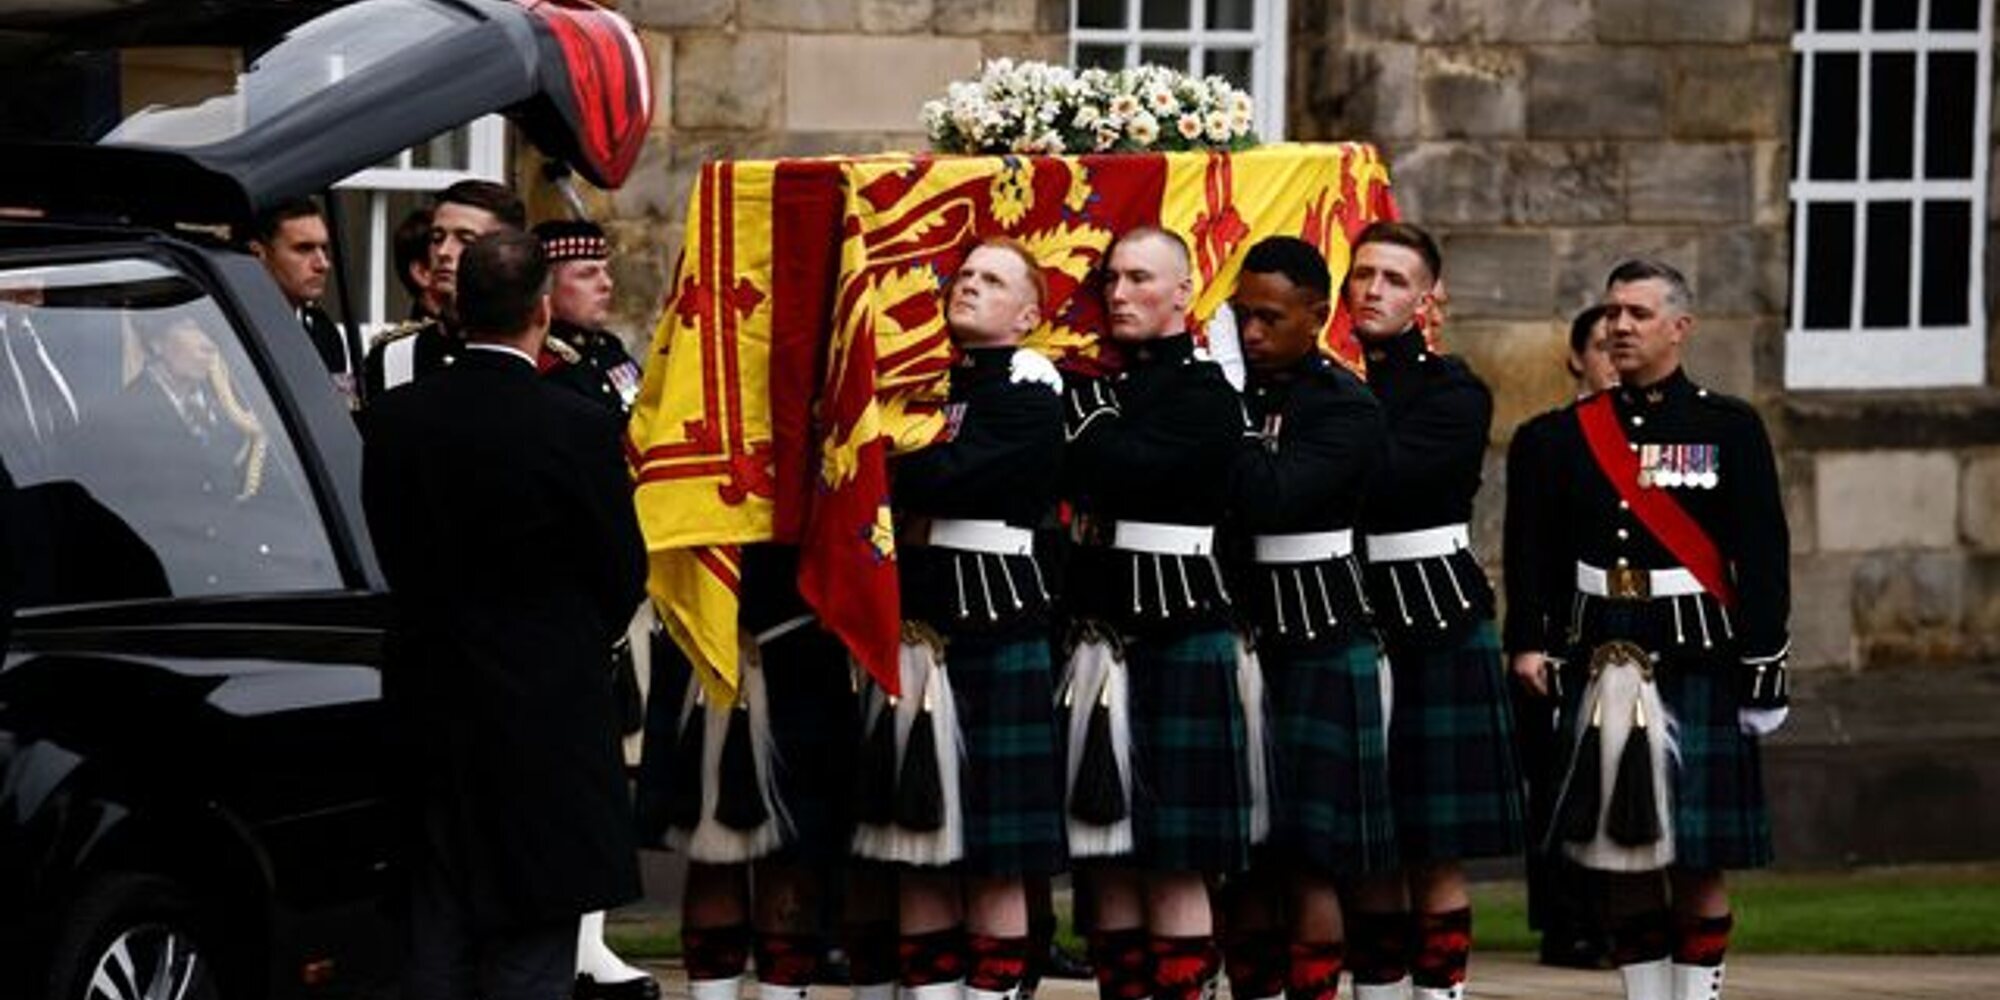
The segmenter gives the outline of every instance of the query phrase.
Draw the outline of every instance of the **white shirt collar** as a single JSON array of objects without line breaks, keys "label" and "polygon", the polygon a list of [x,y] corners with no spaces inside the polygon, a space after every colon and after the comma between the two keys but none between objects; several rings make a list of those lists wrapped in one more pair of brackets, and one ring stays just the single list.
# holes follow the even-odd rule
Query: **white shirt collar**
[{"label": "white shirt collar", "polygon": [[486,341],[473,341],[466,344],[467,348],[473,350],[484,350],[508,354],[518,358],[532,366],[536,366],[536,360],[524,351],[511,345]]}]

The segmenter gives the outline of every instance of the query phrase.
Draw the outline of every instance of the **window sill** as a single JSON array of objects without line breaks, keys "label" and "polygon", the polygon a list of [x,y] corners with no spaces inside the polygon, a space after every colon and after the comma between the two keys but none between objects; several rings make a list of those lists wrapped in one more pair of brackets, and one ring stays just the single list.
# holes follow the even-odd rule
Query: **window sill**
[{"label": "window sill", "polygon": [[1780,397],[1779,405],[1788,447],[1810,450],[1953,448],[2000,444],[2000,388],[1990,386],[1952,389],[1851,391],[1791,390]]}]

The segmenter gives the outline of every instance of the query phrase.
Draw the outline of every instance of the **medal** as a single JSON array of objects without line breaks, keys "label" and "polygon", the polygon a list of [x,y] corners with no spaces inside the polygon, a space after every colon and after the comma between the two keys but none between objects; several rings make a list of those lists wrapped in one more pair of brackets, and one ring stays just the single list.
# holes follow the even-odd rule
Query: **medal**
[{"label": "medal", "polygon": [[1657,445],[1647,444],[1640,447],[1640,468],[1637,481],[1640,488],[1651,488],[1655,483],[1659,458],[1659,449]]},{"label": "medal", "polygon": [[1704,445],[1703,449],[1704,453],[1704,467],[1701,473],[1699,486],[1704,489],[1715,489],[1719,484],[1719,445]]},{"label": "medal", "polygon": [[1662,467],[1655,477],[1656,484],[1662,488],[1674,488],[1682,485],[1681,463],[1683,459],[1683,448],[1679,445],[1662,445]]}]

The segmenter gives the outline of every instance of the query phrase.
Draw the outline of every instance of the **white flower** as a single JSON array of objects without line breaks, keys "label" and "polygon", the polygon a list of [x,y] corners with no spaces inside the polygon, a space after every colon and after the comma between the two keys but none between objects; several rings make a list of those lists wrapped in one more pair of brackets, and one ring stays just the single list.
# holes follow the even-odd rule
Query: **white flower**
[{"label": "white flower", "polygon": [[1141,113],[1142,107],[1137,97],[1128,93],[1122,93],[1113,97],[1109,104],[1109,111],[1113,117],[1129,121]]},{"label": "white flower", "polygon": [[1151,146],[1158,137],[1158,124],[1153,115],[1142,111],[1132,117],[1127,126],[1127,135],[1137,146],[1144,147]]},{"label": "white flower", "polygon": [[1102,111],[1094,104],[1085,103],[1078,106],[1071,120],[1072,127],[1079,129],[1088,130],[1094,128],[1100,120]]},{"label": "white flower", "polygon": [[1191,141],[1200,138],[1204,130],[1203,121],[1197,116],[1189,112],[1179,116],[1176,123],[1177,130],[1183,139]]},{"label": "white flower", "polygon": [[1228,142],[1232,136],[1232,126],[1229,116],[1221,111],[1210,111],[1205,118],[1205,131],[1209,141],[1220,144]]},{"label": "white flower", "polygon": [[1179,110],[1179,102],[1170,89],[1164,86],[1156,86],[1148,89],[1145,96],[1146,106],[1157,116],[1163,116],[1173,114]]},{"label": "white flower", "polygon": [[1107,120],[1099,122],[1095,129],[1094,136],[1094,150],[1100,152],[1108,150],[1115,146],[1120,136],[1120,127]]}]

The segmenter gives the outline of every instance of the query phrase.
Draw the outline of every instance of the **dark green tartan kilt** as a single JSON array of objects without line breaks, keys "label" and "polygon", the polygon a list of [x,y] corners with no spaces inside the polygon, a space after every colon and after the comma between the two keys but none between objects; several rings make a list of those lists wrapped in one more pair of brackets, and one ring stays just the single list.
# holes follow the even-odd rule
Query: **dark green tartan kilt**
[{"label": "dark green tartan kilt", "polygon": [[[1673,773],[1670,800],[1677,867],[1701,869],[1752,869],[1768,866],[1774,858],[1770,821],[1763,785],[1758,737],[1740,732],[1737,719],[1739,706],[1733,674],[1739,665],[1729,659],[1678,656],[1668,653],[1658,662],[1655,679],[1662,702],[1673,719],[1679,763],[1670,765]],[[1566,674],[1562,738],[1562,774],[1566,771],[1574,746],[1576,715],[1587,680],[1581,667],[1588,662],[1589,650],[1580,650],[1571,661],[1571,674]]]},{"label": "dark green tartan kilt", "polygon": [[1394,814],[1389,781],[1387,736],[1382,710],[1377,643],[1364,632],[1339,641],[1302,646],[1266,643],[1258,647],[1270,706],[1272,743],[1277,766],[1272,836],[1263,853],[1281,864],[1299,864],[1328,875],[1347,876],[1392,871],[1398,865]]},{"label": "dark green tartan kilt", "polygon": [[1392,667],[1393,703],[1390,727],[1390,772],[1399,845],[1405,865],[1517,854],[1524,848],[1521,781],[1515,755],[1507,677],[1493,621],[1480,618],[1453,645],[1413,646],[1392,642],[1387,648]]},{"label": "dark green tartan kilt", "polygon": [[945,662],[955,696],[964,749],[961,789],[965,849],[962,870],[978,875],[1051,874],[1063,870],[1066,858],[1061,777],[1050,649],[1045,633],[1039,628],[996,635],[961,635],[949,641]]},{"label": "dark green tartan kilt", "polygon": [[1225,626],[1207,625],[1154,632],[1127,644],[1134,771],[1134,865],[1147,870],[1232,873],[1244,870],[1249,863],[1251,798],[1246,763],[1247,736],[1237,689],[1236,635]]}]

